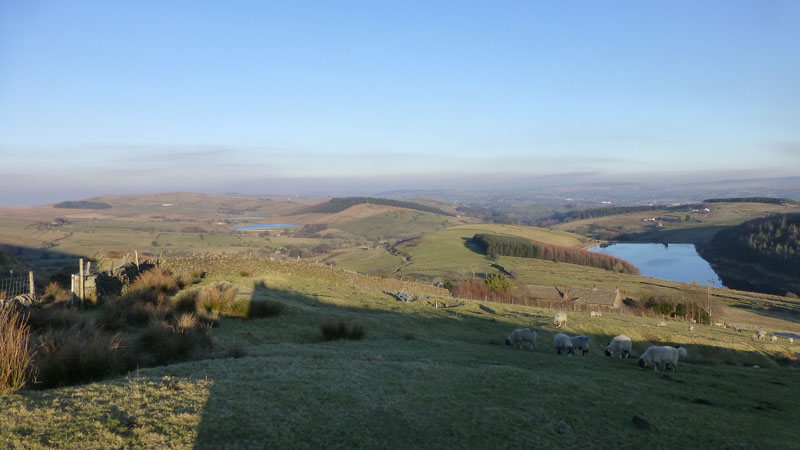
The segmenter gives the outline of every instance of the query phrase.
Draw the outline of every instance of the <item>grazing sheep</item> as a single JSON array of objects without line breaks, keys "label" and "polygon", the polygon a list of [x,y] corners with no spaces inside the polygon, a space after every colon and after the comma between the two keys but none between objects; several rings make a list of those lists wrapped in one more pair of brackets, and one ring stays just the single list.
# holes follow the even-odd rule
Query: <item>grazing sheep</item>
[{"label": "grazing sheep", "polygon": [[554,336],[554,346],[558,354],[560,354],[563,352],[567,352],[568,355],[574,355],[574,348],[571,338],[565,334],[559,333]]},{"label": "grazing sheep", "polygon": [[766,335],[766,333],[764,330],[760,330],[759,332],[758,330],[757,336],[759,340],[765,339]]},{"label": "grazing sheep", "polygon": [[778,337],[775,335],[773,335],[771,338],[771,342],[775,343],[776,341],[777,343]]},{"label": "grazing sheep", "polygon": [[666,327],[667,325],[668,324],[664,321],[662,321],[657,324],[658,327]]},{"label": "grazing sheep", "polygon": [[555,314],[554,319],[554,325],[556,328],[560,328],[565,325],[566,325],[567,321],[567,315],[564,311],[560,311]]},{"label": "grazing sheep", "polygon": [[522,348],[522,345],[527,342],[530,346],[530,349],[533,350],[536,340],[537,336],[536,332],[528,328],[522,328],[514,330],[507,338],[506,341],[506,345],[512,345],[516,348]]},{"label": "grazing sheep", "polygon": [[717,322],[713,324],[717,327],[724,328],[725,328],[725,324],[721,322]]},{"label": "grazing sheep", "polygon": [[793,344],[793,338],[789,337],[791,338],[788,338],[788,344],[791,345]]},{"label": "grazing sheep", "polygon": [[758,338],[756,334],[752,334],[751,336],[751,340],[754,341],[756,341]]},{"label": "grazing sheep", "polygon": [[676,348],[669,346],[650,346],[639,359],[639,366],[644,369],[649,365],[653,365],[655,371],[658,371],[658,365],[662,363],[664,364],[664,370],[665,370],[671,367],[674,373],[675,372],[679,358],[685,358],[687,354],[686,349],[682,347]]},{"label": "grazing sheep", "polygon": [[600,317],[602,316],[602,312],[598,311],[591,311],[590,313],[590,317]]},{"label": "grazing sheep", "polygon": [[589,352],[589,340],[588,336],[580,335],[582,336],[573,336],[569,338],[572,342],[574,350],[580,350],[583,356],[584,355]]},{"label": "grazing sheep", "polygon": [[619,359],[628,358],[631,352],[632,341],[630,337],[626,335],[619,335],[614,337],[610,343],[605,350],[605,355],[610,358],[615,352],[619,353]]},{"label": "grazing sheep", "polygon": [[694,329],[693,325],[689,325],[688,330],[690,332],[692,332]]}]

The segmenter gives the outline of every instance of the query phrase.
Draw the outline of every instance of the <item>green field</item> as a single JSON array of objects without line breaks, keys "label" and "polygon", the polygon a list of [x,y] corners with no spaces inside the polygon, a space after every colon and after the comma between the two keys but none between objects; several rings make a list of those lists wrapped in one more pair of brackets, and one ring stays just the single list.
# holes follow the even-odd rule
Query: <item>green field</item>
[{"label": "green field", "polygon": [[409,255],[411,260],[401,269],[403,273],[412,276],[426,278],[437,277],[461,279],[468,278],[474,273],[496,273],[497,269],[491,267],[495,262],[470,246],[470,239],[477,233],[486,232],[518,236],[567,247],[580,247],[588,240],[581,236],[561,231],[551,231],[539,228],[510,225],[488,224],[475,224],[453,227],[426,234],[420,238],[398,246],[398,250]]},{"label": "green field", "polygon": [[335,225],[335,227],[361,237],[371,239],[402,239],[419,236],[428,232],[459,224],[464,222],[450,217],[424,212],[401,209],[397,208],[387,212],[356,220]]},{"label": "green field", "polygon": [[[0,446],[11,448],[321,448],[383,447],[402,448],[499,448],[513,447],[558,448],[798,448],[795,427],[800,389],[796,368],[780,367],[774,360],[792,349],[785,343],[754,342],[732,330],[698,326],[691,334],[684,323],[670,322],[667,327],[656,327],[657,319],[611,314],[592,319],[585,313],[570,312],[566,333],[590,335],[593,350],[586,356],[558,356],[552,348],[552,310],[450,299],[451,308],[433,308],[425,298],[412,303],[399,302],[382,292],[401,290],[424,297],[446,294],[432,286],[364,276],[314,265],[233,257],[167,261],[175,271],[204,267],[209,273],[204,283],[221,280],[234,282],[241,296],[281,302],[287,308],[281,316],[264,319],[225,319],[212,333],[220,349],[241,343],[247,349],[247,357],[199,360],[137,371],[126,376],[92,384],[41,391],[23,391],[0,398]],[[634,356],[653,343],[686,345],[690,357],[673,374],[638,369],[635,358],[624,360],[604,358],[601,351],[610,336],[623,332],[635,339]],[[319,325],[331,316],[364,325],[365,340],[325,342],[320,337]],[[509,331],[520,326],[534,327],[540,335],[534,351],[515,350],[502,344]]]}]

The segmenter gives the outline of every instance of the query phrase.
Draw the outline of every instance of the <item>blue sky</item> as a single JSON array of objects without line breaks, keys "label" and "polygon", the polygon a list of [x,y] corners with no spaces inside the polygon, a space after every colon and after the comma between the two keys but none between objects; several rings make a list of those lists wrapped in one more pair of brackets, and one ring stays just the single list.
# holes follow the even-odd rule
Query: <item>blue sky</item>
[{"label": "blue sky", "polygon": [[426,2],[200,2],[0,1],[0,197],[0,203],[60,200],[62,196],[162,190],[251,191],[280,188],[282,180],[307,180],[308,191],[324,192],[326,184],[376,189],[401,187],[398,178],[427,187],[454,187],[464,174],[498,180],[570,174],[585,181],[800,175],[800,2],[752,1]]}]

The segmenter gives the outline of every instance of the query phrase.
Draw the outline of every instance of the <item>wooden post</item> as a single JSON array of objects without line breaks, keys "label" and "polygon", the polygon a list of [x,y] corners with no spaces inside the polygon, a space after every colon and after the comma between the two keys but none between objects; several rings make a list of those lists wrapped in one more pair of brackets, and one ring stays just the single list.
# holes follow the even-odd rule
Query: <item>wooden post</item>
[{"label": "wooden post", "polygon": [[85,274],[88,276],[90,274],[91,270],[91,261],[88,261],[86,266],[86,270]]},{"label": "wooden post", "polygon": [[80,305],[82,309],[84,305],[84,262],[83,258],[79,258],[79,285],[78,290],[79,288],[78,296],[80,300]]},{"label": "wooden post", "polygon": [[74,306],[75,294],[75,275],[71,273],[71,291],[70,306]]},{"label": "wooden post", "polygon": [[34,275],[32,271],[29,271],[29,289],[30,295],[34,296],[35,294]]},{"label": "wooden post", "polygon": [[139,263],[138,250],[135,250],[135,263],[137,267],[137,271],[139,268]]}]

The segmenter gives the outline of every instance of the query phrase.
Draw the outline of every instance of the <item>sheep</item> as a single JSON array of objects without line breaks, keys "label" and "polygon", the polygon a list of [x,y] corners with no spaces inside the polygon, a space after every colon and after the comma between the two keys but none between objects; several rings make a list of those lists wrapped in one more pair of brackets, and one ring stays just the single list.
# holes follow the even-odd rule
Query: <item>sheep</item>
[{"label": "sheep", "polygon": [[610,343],[605,350],[605,355],[610,358],[615,352],[619,352],[619,359],[628,358],[631,352],[632,341],[630,337],[626,335],[619,335],[614,337]]},{"label": "sheep", "polygon": [[566,325],[567,321],[567,315],[564,311],[560,311],[555,314],[554,319],[554,325],[556,328],[560,328],[565,325]]},{"label": "sheep", "polygon": [[651,346],[643,353],[639,359],[639,366],[644,369],[651,364],[654,366],[654,370],[658,372],[658,365],[662,362],[664,365],[664,370],[665,370],[671,367],[674,373],[675,372],[679,358],[685,358],[687,354],[686,349],[682,347],[676,348],[669,346]]},{"label": "sheep", "polygon": [[662,321],[657,324],[658,327],[666,327],[667,325],[668,324],[664,321]]},{"label": "sheep", "polygon": [[789,337],[791,338],[788,338],[788,344],[791,345],[793,344],[793,338]]},{"label": "sheep", "polygon": [[589,340],[588,336],[580,335],[582,336],[573,336],[569,338],[572,342],[574,350],[580,350],[583,356],[589,352]]},{"label": "sheep", "polygon": [[773,343],[777,342],[778,338],[778,336],[774,335],[771,338],[771,342]]},{"label": "sheep", "polygon": [[766,333],[764,330],[760,330],[759,332],[758,330],[757,336],[759,340],[765,339],[766,335]]},{"label": "sheep", "polygon": [[752,334],[751,336],[751,340],[754,341],[756,341],[758,338],[756,334]]},{"label": "sheep", "polygon": [[591,311],[590,313],[590,317],[600,317],[602,316],[602,312],[598,311]]},{"label": "sheep", "polygon": [[536,340],[537,336],[536,332],[528,328],[522,328],[514,330],[507,338],[506,341],[506,345],[514,345],[515,348],[522,348],[522,345],[526,342],[530,344],[530,349],[533,350]]},{"label": "sheep", "polygon": [[571,338],[565,334],[559,333],[554,336],[554,346],[558,354],[561,354],[563,350],[563,352],[567,352],[568,355],[574,355],[574,348]]},{"label": "sheep", "polygon": [[690,332],[692,332],[694,330],[694,326],[693,325],[689,325],[688,330]]}]

